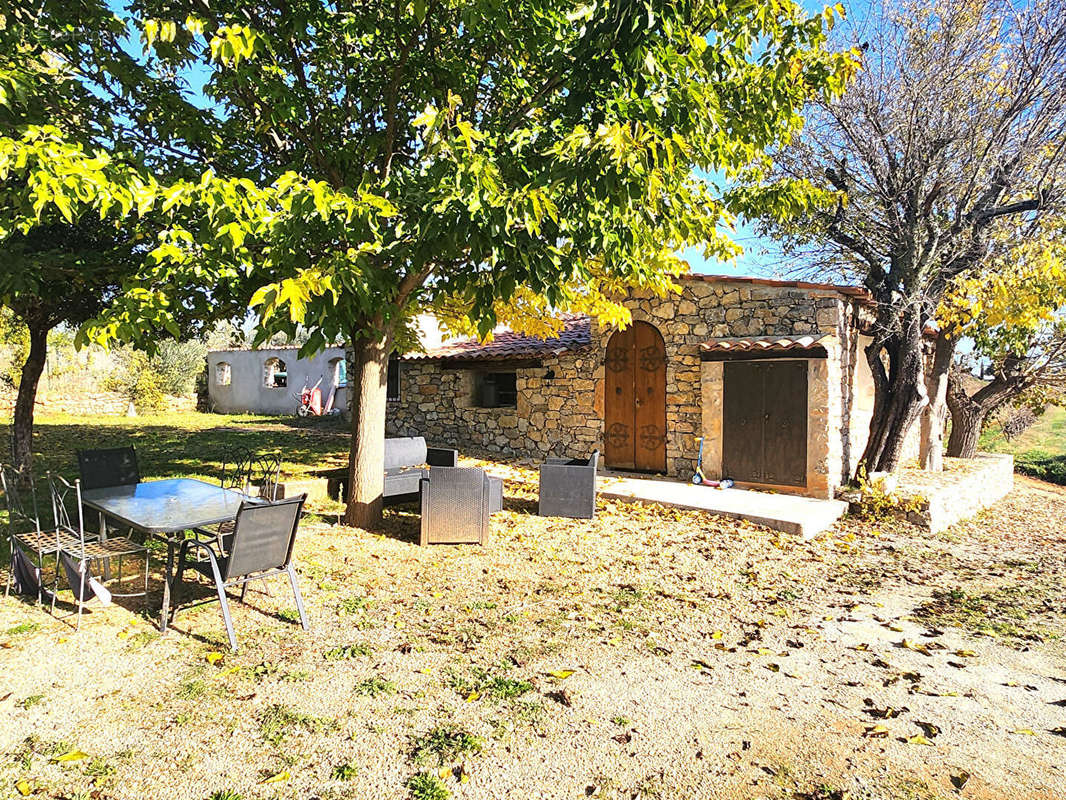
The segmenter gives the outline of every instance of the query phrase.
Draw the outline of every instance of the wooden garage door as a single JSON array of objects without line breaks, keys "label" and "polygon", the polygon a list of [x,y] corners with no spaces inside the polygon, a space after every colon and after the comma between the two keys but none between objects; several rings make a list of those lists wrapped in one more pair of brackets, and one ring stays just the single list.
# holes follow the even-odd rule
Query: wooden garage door
[{"label": "wooden garage door", "polygon": [[636,322],[627,329],[614,333],[608,343],[605,355],[605,411],[604,456],[606,465],[613,468],[664,473],[666,466],[666,359],[664,341],[655,326],[642,322]]},{"label": "wooden garage door", "polygon": [[724,364],[723,436],[723,474],[737,481],[792,486],[806,486],[807,394],[807,361],[751,361],[747,362],[728,362]]}]

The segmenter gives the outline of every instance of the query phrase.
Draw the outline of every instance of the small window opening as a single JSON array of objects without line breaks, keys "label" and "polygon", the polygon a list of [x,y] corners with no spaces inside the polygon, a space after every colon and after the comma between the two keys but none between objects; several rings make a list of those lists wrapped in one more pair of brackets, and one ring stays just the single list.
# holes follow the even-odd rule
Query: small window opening
[{"label": "small window opening", "polygon": [[285,362],[277,358],[269,358],[264,365],[264,386],[267,388],[283,388],[287,387],[287,368]]},{"label": "small window opening", "polygon": [[339,388],[343,388],[347,386],[347,363],[345,358],[335,358],[331,362],[333,373],[333,382],[335,387]]},{"label": "small window opening", "polygon": [[400,392],[400,359],[394,354],[389,358],[387,373],[387,401],[398,401],[401,399]]},{"label": "small window opening", "polygon": [[218,362],[215,367],[215,377],[216,385],[221,386],[229,386],[232,380],[231,373],[231,365],[226,362]]},{"label": "small window opening", "polygon": [[516,372],[493,372],[491,373],[479,373],[475,385],[475,401],[477,405],[484,408],[515,407],[517,403]]}]

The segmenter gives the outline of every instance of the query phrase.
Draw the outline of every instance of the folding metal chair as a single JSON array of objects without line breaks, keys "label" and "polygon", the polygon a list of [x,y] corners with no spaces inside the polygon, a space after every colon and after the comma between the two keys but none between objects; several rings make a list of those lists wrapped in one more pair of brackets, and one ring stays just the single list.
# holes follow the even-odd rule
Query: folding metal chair
[{"label": "folding metal chair", "polygon": [[[241,599],[243,603],[248,582],[285,573],[289,578],[303,629],[310,630],[292,562],[292,552],[306,495],[273,502],[242,503],[235,519],[230,548],[227,553],[217,551],[206,542],[196,539],[186,539],[180,546],[177,571],[172,582],[176,596],[186,570],[191,569],[214,581],[231,649],[237,651],[237,645],[226,590],[236,586],[242,586]],[[163,609],[164,628],[176,615],[180,605],[175,601],[173,609]],[[193,550],[203,555],[203,560],[189,559]]]}]

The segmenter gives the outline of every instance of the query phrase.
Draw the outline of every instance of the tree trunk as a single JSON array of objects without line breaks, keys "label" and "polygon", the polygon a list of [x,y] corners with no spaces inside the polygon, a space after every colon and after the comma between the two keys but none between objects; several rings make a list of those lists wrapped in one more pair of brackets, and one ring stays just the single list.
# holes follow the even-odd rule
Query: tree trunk
[{"label": "tree trunk", "polygon": [[941,332],[937,340],[932,366],[926,378],[926,386],[929,402],[922,414],[919,462],[922,468],[929,471],[943,471],[943,444],[945,425],[948,413],[947,398],[949,376],[957,341],[946,332]]},{"label": "tree trunk", "polygon": [[30,469],[32,465],[32,440],[35,406],[38,385],[46,363],[47,350],[48,326],[40,324],[29,324],[30,345],[27,357],[21,371],[19,386],[13,413],[11,446],[13,463],[16,469]]},{"label": "tree trunk", "polygon": [[1023,373],[1012,369],[1014,358],[1009,365],[971,397],[967,392],[958,375],[952,374],[947,395],[947,402],[951,413],[952,425],[947,454],[952,457],[972,458],[976,455],[978,443],[985,423],[989,415],[1024,391],[1030,384],[1030,379]]},{"label": "tree trunk", "polygon": [[[905,312],[903,330],[885,340],[875,339],[865,350],[874,380],[875,392],[874,408],[870,428],[870,437],[859,465],[868,472],[890,472],[896,470],[901,459],[906,437],[928,401],[924,377],[920,315],[915,310]],[[887,371],[881,356],[882,350],[889,357]]]},{"label": "tree trunk", "polygon": [[350,344],[352,352],[348,381],[349,393],[348,403],[351,416],[351,437],[347,504],[344,519],[345,524],[353,527],[372,528],[381,521],[384,480],[384,448],[388,361],[391,347],[388,337],[375,341],[353,336]]},{"label": "tree trunk", "polygon": [[966,396],[964,391],[952,391],[948,397],[948,403],[950,408],[952,423],[948,446],[948,455],[952,457],[965,458],[973,458],[976,454],[978,443],[988,412],[981,404]]}]

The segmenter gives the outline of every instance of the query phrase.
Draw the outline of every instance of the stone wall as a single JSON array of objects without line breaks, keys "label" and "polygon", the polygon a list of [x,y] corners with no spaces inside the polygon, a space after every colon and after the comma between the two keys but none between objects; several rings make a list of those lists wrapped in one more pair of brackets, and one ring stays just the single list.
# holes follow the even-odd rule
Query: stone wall
[{"label": "stone wall", "polygon": [[488,362],[467,368],[443,368],[436,362],[402,361],[400,369],[400,400],[388,404],[386,429],[389,436],[424,436],[431,445],[483,449],[513,458],[541,459],[546,456],[573,457],[586,456],[600,445],[602,426],[602,407],[597,400],[597,372],[602,379],[602,365],[592,349],[544,359],[541,365],[516,368],[518,397],[516,407],[482,408],[474,404],[475,376],[478,371],[489,372],[507,367]]},{"label": "stone wall", "polygon": [[[589,350],[546,359],[538,366],[517,368],[518,407],[486,409],[473,406],[475,369],[492,370],[491,362],[459,369],[432,362],[409,360],[401,365],[401,400],[389,404],[387,422],[388,435],[423,435],[434,444],[487,449],[506,456],[535,459],[547,455],[578,457],[602,445],[604,410],[604,352],[613,330],[601,330],[594,322]],[[667,359],[667,474],[687,477],[695,468],[698,435],[721,437],[720,370],[717,391],[708,389],[708,375],[701,368],[700,345],[711,337],[821,334],[838,332],[853,303],[836,292],[695,278],[682,280],[683,293],[662,298],[636,292],[626,303],[634,319],[654,325],[663,336]],[[819,388],[810,394],[813,446],[808,451],[808,477],[824,495],[839,483],[844,457],[840,388],[843,378],[839,364],[840,352],[831,353],[828,362],[811,370]]]},{"label": "stone wall", "polygon": [[[660,298],[647,293],[635,293],[627,303],[634,319],[647,322],[657,327],[664,337],[667,356],[667,474],[687,477],[695,470],[698,436],[710,437],[705,443],[705,464],[708,456],[708,443],[713,452],[717,435],[718,463],[721,459],[721,398],[705,391],[699,346],[710,338],[727,337],[835,333],[843,310],[849,304],[836,292],[761,285],[717,279],[707,280],[694,276],[682,281],[683,294]],[[703,412],[709,402],[718,405],[717,424]],[[600,334],[597,346],[602,353],[605,348],[610,331]],[[704,421],[712,424],[709,431]]]},{"label": "stone wall", "polygon": [[[60,413],[76,415],[126,415],[130,400],[118,392],[86,392],[70,393],[39,391],[36,401],[36,413]],[[197,403],[194,397],[169,397],[165,397],[166,411],[194,411]],[[16,396],[14,391],[9,391],[0,395],[0,413],[7,417],[12,414]]]}]

